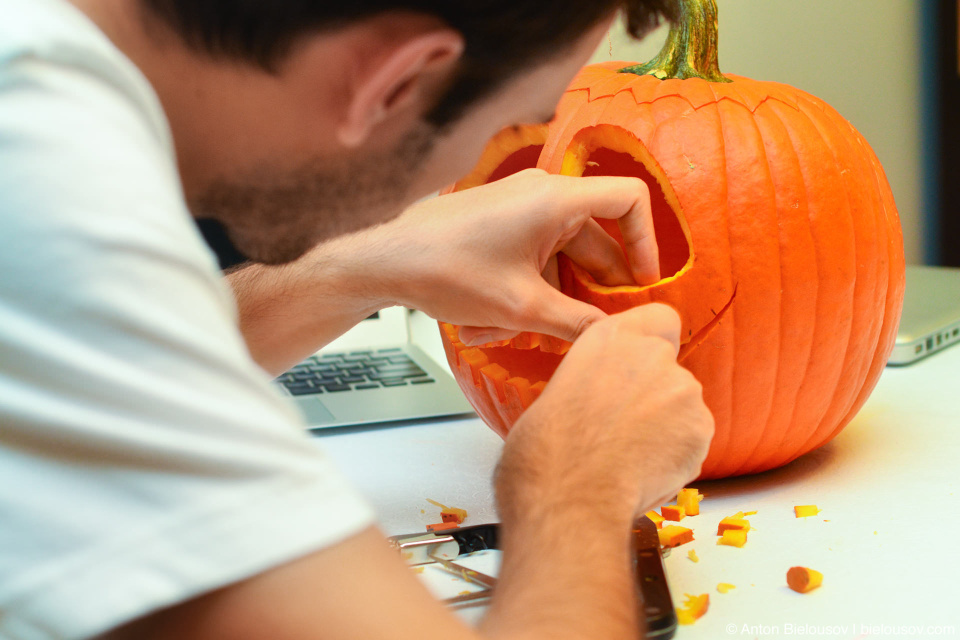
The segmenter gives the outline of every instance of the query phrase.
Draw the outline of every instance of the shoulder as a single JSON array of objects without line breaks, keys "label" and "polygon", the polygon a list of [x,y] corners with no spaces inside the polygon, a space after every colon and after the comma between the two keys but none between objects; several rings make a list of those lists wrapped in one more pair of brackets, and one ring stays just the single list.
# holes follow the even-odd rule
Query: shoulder
[{"label": "shoulder", "polygon": [[[98,269],[112,270],[115,276],[144,267],[164,265],[190,271],[209,286],[218,279],[214,259],[198,235],[183,198],[169,127],[155,93],[140,72],[81,13],[62,0],[0,0],[0,11],[11,17],[0,22],[0,164],[0,205],[5,213],[0,222],[0,269],[19,273],[21,286],[53,285],[59,274],[95,276]],[[32,246],[29,259],[12,248]],[[222,290],[215,294],[226,300]]]}]

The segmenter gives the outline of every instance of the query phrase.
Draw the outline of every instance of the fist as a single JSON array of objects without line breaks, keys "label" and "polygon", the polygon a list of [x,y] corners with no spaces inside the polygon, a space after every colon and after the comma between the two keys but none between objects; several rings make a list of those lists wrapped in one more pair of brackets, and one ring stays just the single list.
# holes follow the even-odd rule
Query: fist
[{"label": "fist", "polygon": [[703,401],[701,385],[678,361],[680,319],[670,307],[653,303],[596,322],[576,341],[540,397],[517,422],[506,442],[497,480],[498,496],[503,510],[527,500],[570,501],[584,500],[604,505],[606,511],[631,522],[634,515],[664,503],[699,474],[714,432],[713,418]]}]

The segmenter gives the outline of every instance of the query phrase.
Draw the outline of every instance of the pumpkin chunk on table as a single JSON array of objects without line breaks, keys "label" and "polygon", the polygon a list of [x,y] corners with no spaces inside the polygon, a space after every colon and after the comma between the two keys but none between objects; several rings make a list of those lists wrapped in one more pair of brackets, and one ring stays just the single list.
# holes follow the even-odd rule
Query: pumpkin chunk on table
[{"label": "pumpkin chunk on table", "polygon": [[821,510],[815,505],[801,505],[794,507],[795,515],[796,518],[815,516],[819,514]]},{"label": "pumpkin chunk on table", "polygon": [[799,593],[806,593],[818,587],[822,584],[823,577],[821,573],[815,570],[800,566],[790,567],[787,573],[787,584],[793,590]]},{"label": "pumpkin chunk on table", "polygon": [[685,594],[686,600],[682,606],[676,609],[678,623],[682,625],[688,625],[692,624],[706,613],[709,607],[709,594],[704,594],[697,595]]},{"label": "pumpkin chunk on table", "polygon": [[666,525],[658,533],[661,546],[666,547],[676,547],[694,540],[693,531],[688,528],[675,525]]},{"label": "pumpkin chunk on table", "polygon": [[674,521],[681,521],[686,515],[683,507],[675,505],[666,505],[661,507],[661,515],[665,520]]},{"label": "pumpkin chunk on table", "polygon": [[660,514],[655,511],[649,511],[644,514],[649,519],[656,525],[658,529],[662,528],[665,518]]},{"label": "pumpkin chunk on table", "polygon": [[677,505],[683,509],[685,514],[689,516],[699,515],[699,502],[705,497],[694,488],[683,488],[678,494],[677,501]]},{"label": "pumpkin chunk on table", "polygon": [[747,541],[747,531],[731,529],[723,532],[722,537],[718,540],[718,544],[722,545],[738,547],[743,547]]},{"label": "pumpkin chunk on table", "polygon": [[718,526],[717,535],[721,535],[728,530],[732,530],[749,531],[751,528],[749,521],[743,518],[728,517],[721,520]]}]

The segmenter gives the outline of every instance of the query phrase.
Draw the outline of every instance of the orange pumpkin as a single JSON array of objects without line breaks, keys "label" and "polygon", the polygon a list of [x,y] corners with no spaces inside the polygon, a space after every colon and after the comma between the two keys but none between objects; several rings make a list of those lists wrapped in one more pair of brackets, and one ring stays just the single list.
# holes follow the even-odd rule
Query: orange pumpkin
[{"label": "orange pumpkin", "polygon": [[[616,62],[585,67],[568,88],[550,125],[505,130],[490,143],[475,170],[452,188],[461,191],[533,166],[571,176],[614,175],[641,177],[650,187],[663,279],[650,286],[603,287],[562,255],[560,262],[562,291],[612,313],[654,301],[672,305],[682,316],[682,346],[678,360],[703,383],[705,399],[716,420],[716,434],[700,477],[716,478],[757,472],[780,466],[829,441],[853,418],[873,389],[892,349],[904,292],[904,260],[900,224],[891,191],[877,157],[854,127],[823,101],[787,85],[719,74],[716,62],[716,8],[714,0],[682,0],[682,15],[658,58],[639,68]],[[502,437],[548,381],[569,345],[553,337],[524,333],[507,344],[468,349],[457,338],[458,327],[441,324],[447,355],[461,387],[482,418]],[[617,225],[600,221],[619,240]]]}]

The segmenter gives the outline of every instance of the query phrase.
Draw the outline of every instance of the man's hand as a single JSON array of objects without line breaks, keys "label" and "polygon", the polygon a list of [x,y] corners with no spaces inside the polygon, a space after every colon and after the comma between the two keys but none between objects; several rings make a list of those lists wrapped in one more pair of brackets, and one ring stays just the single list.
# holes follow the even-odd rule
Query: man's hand
[{"label": "man's hand", "polygon": [[[559,293],[556,277],[556,254],[562,251],[589,272],[602,285],[650,284],[660,279],[658,254],[647,187],[640,179],[613,177],[577,178],[553,175],[530,169],[489,185],[436,198],[413,207],[397,220],[374,231],[382,237],[397,258],[391,289],[399,293],[399,303],[423,310],[435,318],[463,326],[460,338],[469,345],[507,339],[524,330],[541,332],[573,341],[590,325],[606,316],[602,310]],[[593,218],[617,219],[628,251],[626,257],[618,244]]]},{"label": "man's hand", "polygon": [[[593,616],[577,605],[585,602],[602,603],[608,637],[631,637],[629,630],[641,622],[632,618],[640,607],[630,597],[632,586],[628,547],[635,516],[663,503],[698,475],[713,434],[714,422],[702,399],[701,385],[677,363],[680,323],[675,311],[657,303],[618,314],[591,326],[573,346],[541,395],[518,421],[507,438],[496,481],[499,512],[504,523],[501,541],[505,560],[486,628],[495,636],[519,635],[524,627],[542,630],[542,637],[590,637]],[[594,570],[576,576],[564,564],[587,557]],[[566,602],[561,616],[549,603]],[[542,586],[537,590],[528,588],[533,582]],[[550,557],[538,550],[548,549]]]},{"label": "man's hand", "polygon": [[[563,251],[604,285],[649,284],[659,280],[659,262],[647,187],[639,179],[618,177],[573,178],[529,170],[491,184],[419,203],[390,223],[322,244],[293,264],[277,267],[254,265],[228,276],[238,301],[241,327],[253,357],[270,373],[279,374],[377,310],[395,304],[421,309],[434,318],[462,326],[461,339],[471,345],[510,338],[521,331],[536,331],[572,341],[606,313],[558,292],[556,253]],[[617,244],[593,218],[617,219],[627,248],[627,257]]]},{"label": "man's hand", "polygon": [[508,436],[497,481],[503,517],[557,501],[569,503],[578,499],[604,505],[613,520],[629,518],[664,503],[699,473],[713,435],[714,421],[702,398],[702,387],[692,374],[677,363],[680,325],[678,314],[666,305],[650,304],[612,316],[592,326],[572,347],[540,397],[523,415]]}]

